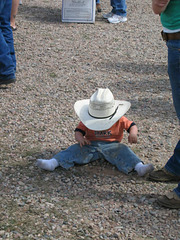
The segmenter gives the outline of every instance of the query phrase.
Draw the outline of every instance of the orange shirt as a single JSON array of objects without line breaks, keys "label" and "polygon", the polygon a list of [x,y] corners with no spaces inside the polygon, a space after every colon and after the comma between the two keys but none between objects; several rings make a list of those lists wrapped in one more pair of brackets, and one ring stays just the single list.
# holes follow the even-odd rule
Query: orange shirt
[{"label": "orange shirt", "polygon": [[113,141],[117,141],[121,142],[123,135],[124,130],[128,131],[128,130],[132,125],[136,125],[133,123],[134,122],[129,120],[124,116],[120,118],[110,129],[101,131],[96,131],[88,129],[82,122],[80,122],[75,130],[75,131],[79,131],[82,132],[83,136],[84,134],[88,140],[93,141],[107,141],[111,142]]}]

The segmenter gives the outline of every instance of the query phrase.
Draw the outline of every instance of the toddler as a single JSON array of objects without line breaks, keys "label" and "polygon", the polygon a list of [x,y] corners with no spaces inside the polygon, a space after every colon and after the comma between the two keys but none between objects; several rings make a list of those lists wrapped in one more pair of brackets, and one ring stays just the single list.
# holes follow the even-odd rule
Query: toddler
[{"label": "toddler", "polygon": [[129,147],[121,143],[123,136],[123,131],[126,130],[129,134],[128,139],[129,143],[137,143],[137,134],[138,132],[137,127],[134,122],[129,120],[123,116],[130,108],[130,103],[126,101],[114,100],[112,92],[108,89],[100,88],[88,99],[77,101],[74,105],[75,112],[81,120],[75,130],[75,138],[77,143],[72,145],[65,150],[59,152],[51,160],[41,159],[37,159],[37,166],[42,169],[51,171],[60,166],[66,169],[68,169],[76,164],[86,164],[101,158],[106,160],[117,167],[119,171],[128,174],[135,169],[140,177],[154,170],[153,164],[148,164],[144,165],[143,163]]}]

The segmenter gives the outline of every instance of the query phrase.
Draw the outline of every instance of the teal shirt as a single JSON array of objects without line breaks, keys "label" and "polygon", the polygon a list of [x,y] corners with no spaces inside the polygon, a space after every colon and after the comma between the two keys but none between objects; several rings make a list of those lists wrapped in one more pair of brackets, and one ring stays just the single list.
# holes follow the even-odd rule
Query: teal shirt
[{"label": "teal shirt", "polygon": [[180,0],[170,0],[170,1],[165,11],[161,13],[161,22],[163,26],[164,27],[168,29],[173,30],[180,29]]}]

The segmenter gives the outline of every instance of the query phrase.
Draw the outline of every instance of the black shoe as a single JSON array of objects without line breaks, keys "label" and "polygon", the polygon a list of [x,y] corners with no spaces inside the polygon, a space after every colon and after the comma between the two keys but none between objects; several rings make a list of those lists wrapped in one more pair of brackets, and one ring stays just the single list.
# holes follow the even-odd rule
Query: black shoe
[{"label": "black shoe", "polygon": [[151,172],[149,175],[149,176],[148,180],[153,181],[162,182],[177,181],[179,182],[180,180],[180,176],[177,176],[169,172],[164,168],[161,169],[156,171]]},{"label": "black shoe", "polygon": [[13,83],[17,82],[16,81],[15,77],[14,79],[2,80],[0,80],[0,85],[7,85]]},{"label": "black shoe", "polygon": [[173,191],[172,191],[167,194],[158,198],[157,200],[158,204],[164,207],[178,209],[180,208],[180,199],[177,194]]}]

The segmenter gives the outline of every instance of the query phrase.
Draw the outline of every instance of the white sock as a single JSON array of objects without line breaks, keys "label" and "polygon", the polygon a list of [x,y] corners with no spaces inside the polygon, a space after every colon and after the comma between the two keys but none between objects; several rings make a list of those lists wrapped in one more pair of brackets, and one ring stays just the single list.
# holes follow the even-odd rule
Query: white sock
[{"label": "white sock", "polygon": [[43,159],[38,159],[36,163],[36,164],[39,168],[49,171],[53,171],[57,166],[58,168],[59,164],[57,160],[53,158],[49,160]]},{"label": "white sock", "polygon": [[151,164],[145,164],[145,166],[142,162],[138,162],[140,163],[136,164],[135,169],[137,172],[139,176],[143,176],[148,173],[152,172],[154,170],[154,166]]}]

